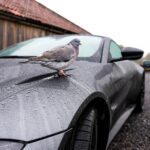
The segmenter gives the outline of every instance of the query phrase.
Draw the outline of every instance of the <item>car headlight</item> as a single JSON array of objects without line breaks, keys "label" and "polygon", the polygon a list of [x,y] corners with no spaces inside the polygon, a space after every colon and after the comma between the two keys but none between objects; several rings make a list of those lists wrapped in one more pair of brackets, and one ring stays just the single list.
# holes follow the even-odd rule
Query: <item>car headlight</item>
[{"label": "car headlight", "polygon": [[21,150],[23,148],[24,144],[23,143],[19,143],[10,141],[0,141],[0,150]]}]

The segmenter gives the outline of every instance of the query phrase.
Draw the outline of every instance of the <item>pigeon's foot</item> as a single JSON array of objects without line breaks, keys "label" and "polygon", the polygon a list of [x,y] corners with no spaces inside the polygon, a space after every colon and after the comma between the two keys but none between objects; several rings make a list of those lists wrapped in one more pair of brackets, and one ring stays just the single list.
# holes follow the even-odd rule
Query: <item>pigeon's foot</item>
[{"label": "pigeon's foot", "polygon": [[65,70],[59,70],[58,75],[60,77],[67,77],[71,75],[69,74],[67,74],[63,71]]},{"label": "pigeon's foot", "polygon": [[58,75],[61,76],[66,76],[65,72],[63,71],[65,70],[59,70]]}]

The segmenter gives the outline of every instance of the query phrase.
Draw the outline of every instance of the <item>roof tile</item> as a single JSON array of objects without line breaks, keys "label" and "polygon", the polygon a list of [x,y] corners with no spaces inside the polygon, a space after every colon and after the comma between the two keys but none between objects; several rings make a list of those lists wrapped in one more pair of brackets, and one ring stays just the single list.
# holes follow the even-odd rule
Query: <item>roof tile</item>
[{"label": "roof tile", "polygon": [[0,0],[0,10],[11,13],[15,15],[34,20],[39,21],[42,23],[54,26],[67,30],[77,33],[88,33],[87,31],[71,22],[59,15],[53,11],[47,8],[41,4],[34,0]]}]

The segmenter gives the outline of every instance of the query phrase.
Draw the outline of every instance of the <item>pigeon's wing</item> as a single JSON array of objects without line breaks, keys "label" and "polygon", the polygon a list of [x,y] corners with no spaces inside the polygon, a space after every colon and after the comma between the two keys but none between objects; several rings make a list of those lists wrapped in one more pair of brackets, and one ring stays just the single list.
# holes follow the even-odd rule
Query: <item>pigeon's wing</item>
[{"label": "pigeon's wing", "polygon": [[57,47],[49,51],[44,52],[42,56],[42,57],[52,61],[61,62],[69,61],[75,54],[75,52],[74,48],[70,45],[67,45],[63,46]]}]

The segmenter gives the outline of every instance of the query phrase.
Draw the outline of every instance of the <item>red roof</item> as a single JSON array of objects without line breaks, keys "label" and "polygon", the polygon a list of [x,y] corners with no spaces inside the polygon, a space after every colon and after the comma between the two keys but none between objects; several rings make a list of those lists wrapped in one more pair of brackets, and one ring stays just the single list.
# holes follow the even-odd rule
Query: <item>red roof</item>
[{"label": "red roof", "polygon": [[42,23],[50,25],[61,28],[67,30],[77,33],[88,33],[87,31],[76,25],[59,15],[53,11],[47,8],[41,4],[34,0],[0,0],[0,10],[11,13],[15,15],[34,20],[39,21]]}]

